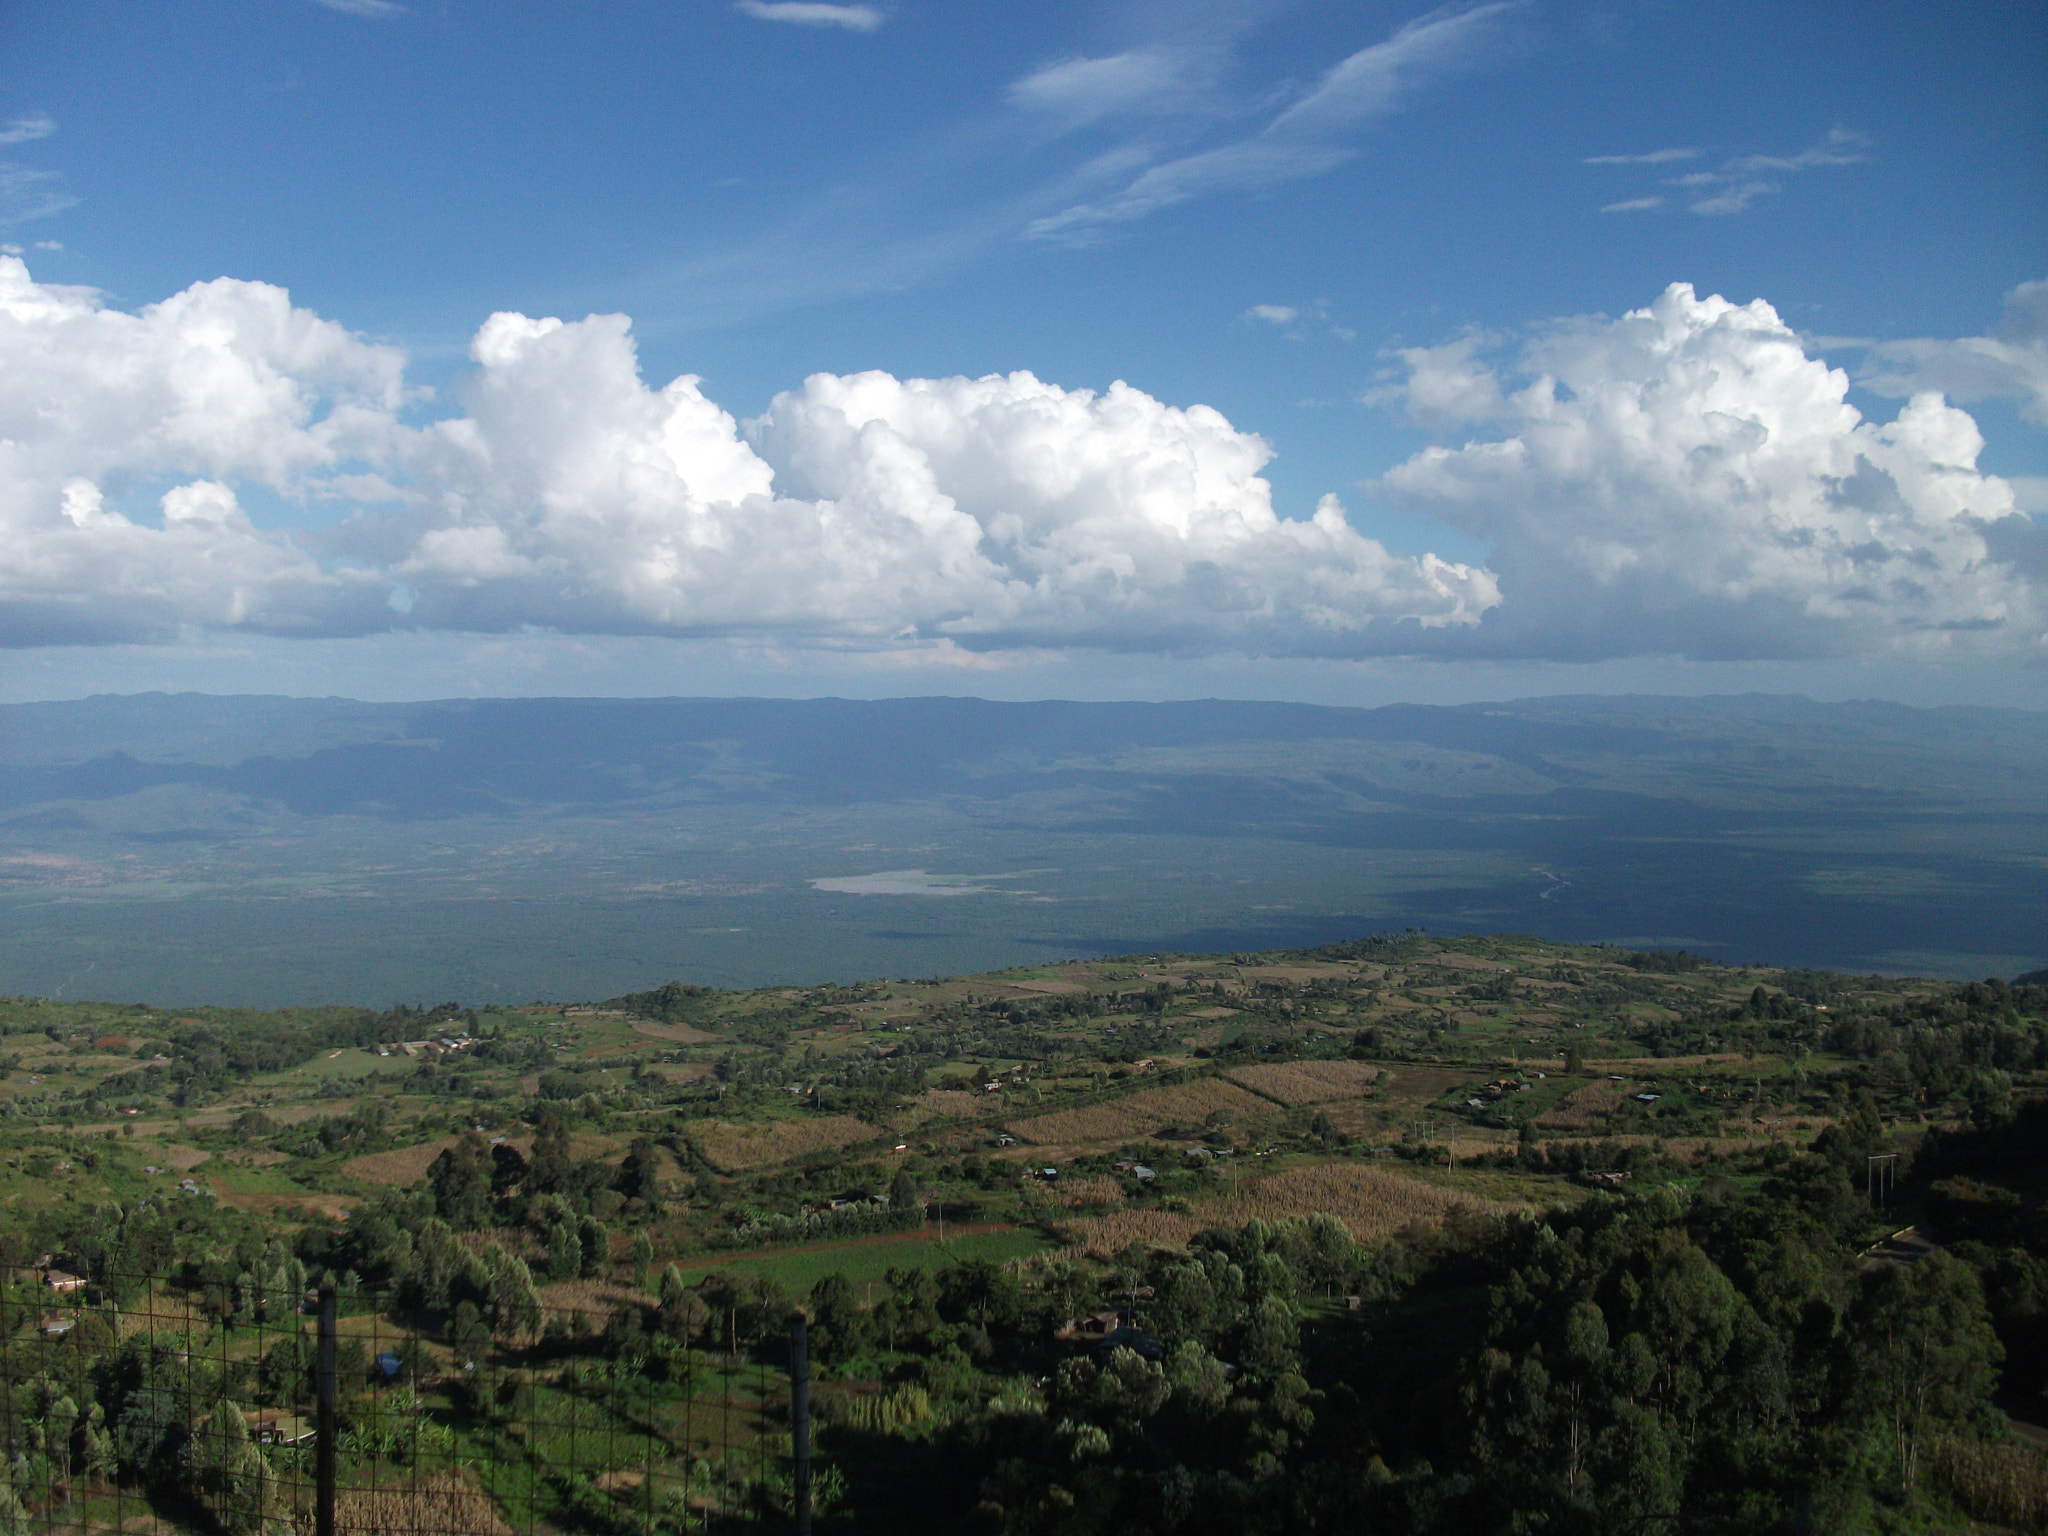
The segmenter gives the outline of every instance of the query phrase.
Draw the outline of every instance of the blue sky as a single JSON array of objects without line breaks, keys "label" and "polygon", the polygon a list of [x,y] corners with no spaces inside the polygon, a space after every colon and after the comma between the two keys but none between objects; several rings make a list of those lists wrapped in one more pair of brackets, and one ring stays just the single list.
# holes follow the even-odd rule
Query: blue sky
[{"label": "blue sky", "polygon": [[[2048,510],[2037,289],[2048,272],[2048,15],[2038,5],[13,3],[0,10],[0,230],[43,309],[18,336],[25,357],[225,277],[289,290],[291,306],[343,329],[358,353],[296,375],[300,354],[265,353],[259,299],[240,289],[136,334],[129,362],[43,379],[41,397],[120,426],[91,440],[33,443],[1,465],[23,541],[45,540],[0,574],[0,691],[14,697],[171,685],[381,694],[462,691],[1264,692],[1318,697],[1480,696],[1580,686],[1806,687],[2042,701],[2045,558],[2033,513]],[[243,445],[169,448],[120,383],[136,355],[187,389],[192,334],[226,327],[260,376],[298,387],[276,430],[312,434],[290,462]],[[698,374],[758,454],[758,485],[717,446],[675,463],[661,507],[585,472],[593,455],[660,438],[585,316],[630,315],[638,369],[650,390]],[[552,399],[615,400],[517,486],[451,466],[431,424],[476,415],[491,434]],[[1174,415],[1202,405],[1272,449],[1270,462],[1220,467],[1207,534],[1151,486],[1158,464],[1231,444]],[[807,378],[974,379],[1028,369],[1059,397],[914,392],[774,403]],[[1851,375],[1848,403],[1882,427],[1939,388],[1947,416],[1920,413],[1867,454],[1825,415],[1825,370],[1786,382],[1792,346]],[[1611,410],[1570,421],[1518,392],[1545,375],[1568,404],[1622,396],[1669,408],[1654,464]],[[496,312],[571,325],[482,364],[473,347]],[[1032,453],[1108,464],[1099,483],[1033,500]],[[1685,437],[1688,422],[1753,418],[1773,446],[1798,438],[1798,486],[1774,448]],[[899,452],[929,466],[939,512],[874,489]],[[1344,529],[1317,541],[1255,525],[1269,484],[1272,512],[1310,527],[1333,493]],[[670,542],[761,544],[745,571],[681,561]],[[1545,467],[1507,485],[1468,447],[1524,443]],[[1971,486],[1949,474],[1958,406],[1984,439]],[[224,486],[231,514],[158,503],[181,485]],[[1746,394],[1709,400],[1701,369],[1742,370]],[[478,413],[500,379],[523,403],[495,428]],[[335,402],[375,400],[381,427],[335,424]],[[835,543],[847,506],[898,520]],[[1628,331],[1620,318],[1689,283],[1693,294]],[[712,485],[762,501],[703,522]],[[784,539],[801,603],[769,597]],[[234,567],[234,595],[165,572]],[[1102,407],[1116,380],[1167,414]],[[1638,331],[1679,337],[1652,359],[1622,355]],[[1764,454],[1700,483],[1700,455]],[[587,537],[533,510],[586,505]]]}]

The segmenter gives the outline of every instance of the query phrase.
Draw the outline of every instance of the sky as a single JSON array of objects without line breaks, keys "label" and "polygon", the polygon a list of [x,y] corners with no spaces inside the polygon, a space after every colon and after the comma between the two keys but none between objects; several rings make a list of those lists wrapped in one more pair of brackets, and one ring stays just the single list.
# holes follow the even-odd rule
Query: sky
[{"label": "sky", "polygon": [[2048,706],[2048,16],[2038,4],[1731,5],[1492,3],[1433,9],[1371,3],[832,4],[770,0],[216,0],[0,3],[0,699],[173,689],[401,698],[473,694],[908,694],[1458,701],[1549,692],[1762,692]]}]

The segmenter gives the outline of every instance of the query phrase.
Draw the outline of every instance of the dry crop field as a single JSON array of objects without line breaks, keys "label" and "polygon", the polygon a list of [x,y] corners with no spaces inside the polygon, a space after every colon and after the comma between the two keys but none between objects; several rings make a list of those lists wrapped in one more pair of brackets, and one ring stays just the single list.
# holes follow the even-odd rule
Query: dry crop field
[{"label": "dry crop field", "polygon": [[414,1478],[382,1487],[345,1489],[335,1500],[336,1536],[409,1536],[429,1532],[464,1532],[471,1536],[514,1536],[494,1501],[467,1481],[466,1470]]},{"label": "dry crop field", "polygon": [[1142,1091],[1111,1102],[1051,1113],[1011,1123],[1010,1130],[1025,1143],[1038,1146],[1139,1140],[1167,1126],[1200,1127],[1213,1115],[1225,1115],[1232,1125],[1272,1114],[1273,1105],[1234,1083],[1212,1078]]},{"label": "dry crop field", "polygon": [[544,1308],[551,1313],[581,1313],[600,1327],[622,1311],[634,1307],[653,1307],[656,1298],[632,1286],[610,1281],[572,1280],[540,1286],[537,1293]]},{"label": "dry crop field", "polygon": [[1300,1062],[1251,1065],[1227,1073],[1230,1080],[1261,1095],[1291,1107],[1359,1097],[1369,1090],[1380,1074],[1378,1069],[1355,1061],[1304,1061]]},{"label": "dry crop field", "polygon": [[1393,1169],[1357,1163],[1324,1163],[1297,1167],[1200,1202],[1186,1213],[1163,1211],[1124,1211],[1074,1220],[1064,1226],[1072,1246],[1085,1254],[1106,1259],[1132,1243],[1179,1247],[1200,1232],[1216,1226],[1238,1226],[1255,1218],[1270,1221],[1319,1214],[1335,1215],[1359,1241],[1379,1241],[1410,1225],[1439,1223],[1458,1210],[1495,1214],[1512,1208],[1501,1203],[1439,1187]]},{"label": "dry crop field", "polygon": [[834,1116],[809,1119],[757,1122],[697,1121],[690,1124],[686,1135],[707,1162],[727,1173],[779,1165],[814,1152],[834,1151],[874,1137],[877,1130],[854,1116]]},{"label": "dry crop field", "polygon": [[645,1020],[633,1020],[631,1026],[634,1032],[652,1039],[677,1044],[689,1044],[722,1043],[722,1037],[682,1024],[663,1024]]},{"label": "dry crop field", "polygon": [[915,1105],[919,1121],[986,1116],[1001,1106],[996,1096],[959,1089],[930,1089],[920,1096]]},{"label": "dry crop field", "polygon": [[363,1155],[349,1160],[341,1166],[344,1173],[367,1182],[405,1188],[425,1177],[429,1167],[442,1152],[454,1146],[458,1138],[447,1137],[410,1147]]},{"label": "dry crop field", "polygon": [[1571,1090],[1560,1107],[1539,1117],[1535,1123],[1541,1127],[1553,1129],[1583,1130],[1589,1128],[1599,1119],[1620,1106],[1632,1090],[1625,1084],[1602,1082],[1587,1084]]}]

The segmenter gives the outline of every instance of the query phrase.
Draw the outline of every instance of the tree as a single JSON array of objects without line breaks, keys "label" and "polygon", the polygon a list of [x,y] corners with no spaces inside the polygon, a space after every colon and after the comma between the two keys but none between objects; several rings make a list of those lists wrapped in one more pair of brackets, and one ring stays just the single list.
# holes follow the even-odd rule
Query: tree
[{"label": "tree", "polygon": [[500,1338],[511,1339],[538,1334],[541,1321],[541,1306],[530,1271],[524,1260],[494,1244],[486,1248],[482,1256],[482,1266],[486,1283],[487,1300],[494,1332]]},{"label": "tree", "polygon": [[256,1370],[256,1388],[258,1397],[263,1403],[282,1406],[306,1401],[311,1395],[316,1353],[315,1346],[303,1332],[293,1331],[285,1334],[262,1357]]},{"label": "tree", "polygon": [[59,1479],[68,1483],[71,1473],[72,1439],[78,1420],[77,1404],[67,1395],[59,1395],[45,1411],[44,1422],[47,1447]]},{"label": "tree", "polygon": [[825,1275],[811,1289],[809,1296],[810,1310],[819,1331],[818,1352],[821,1359],[837,1361],[849,1358],[858,1351],[866,1330],[866,1318],[850,1281],[841,1273]]},{"label": "tree", "polygon": [[906,1169],[899,1169],[892,1181],[889,1193],[889,1203],[894,1210],[907,1210],[920,1204],[921,1192],[917,1179]]},{"label": "tree", "polygon": [[1166,1380],[1173,1391],[1204,1412],[1213,1414],[1221,1410],[1231,1391],[1226,1367],[1192,1339],[1185,1339],[1174,1349],[1166,1368]]},{"label": "tree", "polygon": [[1713,1397],[1726,1385],[1721,1366],[1736,1335],[1739,1312],[1747,1309],[1726,1277],[1698,1247],[1683,1242],[1658,1257],[1634,1313],[1656,1365],[1654,1393],[1659,1408],[1674,1421],[1688,1446],[1695,1440],[1700,1419]]},{"label": "tree", "polygon": [[567,1221],[558,1221],[550,1229],[548,1237],[548,1271],[551,1278],[557,1281],[573,1280],[581,1276],[584,1255],[582,1242],[576,1227]]},{"label": "tree", "polygon": [[544,1109],[540,1116],[526,1180],[529,1187],[540,1194],[560,1193],[571,1185],[574,1163],[571,1153],[566,1122],[558,1112]]},{"label": "tree", "polygon": [[1988,1318],[1976,1272],[1948,1253],[1938,1252],[1911,1266],[1886,1265],[1863,1275],[1860,1293],[1851,1311],[1852,1353],[1862,1400],[1888,1427],[1902,1487],[1910,1494],[1916,1485],[1921,1450],[1929,1432],[1941,1424],[1963,1422],[1986,1411],[2004,1353]]},{"label": "tree", "polygon": [[1010,1321],[1016,1314],[1021,1292],[1015,1277],[993,1261],[982,1259],[969,1259],[944,1271],[941,1277],[942,1294],[956,1307],[976,1314],[980,1328],[987,1329],[992,1313],[998,1321]]},{"label": "tree", "polygon": [[662,1197],[659,1152],[651,1138],[641,1136],[633,1140],[621,1165],[615,1187],[628,1199],[641,1199],[650,1207],[658,1205]]},{"label": "tree", "polygon": [[112,1440],[105,1427],[103,1410],[95,1403],[88,1417],[84,1435],[84,1468],[89,1478],[102,1483],[111,1481],[117,1472],[118,1460]]},{"label": "tree", "polygon": [[1609,1351],[1609,1333],[1603,1313],[1595,1303],[1584,1300],[1573,1305],[1566,1317],[1552,1388],[1562,1421],[1567,1496],[1575,1496],[1586,1465],[1601,1382]]},{"label": "tree", "polygon": [[1245,1330],[1243,1345],[1243,1364],[1262,1378],[1273,1379],[1295,1369],[1299,1362],[1299,1327],[1293,1308],[1278,1294],[1267,1294],[1255,1307]]},{"label": "tree", "polygon": [[428,1168],[428,1178],[435,1192],[437,1213],[454,1228],[467,1229],[482,1226],[487,1216],[493,1181],[491,1150],[480,1135],[472,1130],[459,1138],[453,1146],[443,1151]]},{"label": "tree", "polygon": [[499,1141],[491,1147],[491,1192],[495,1199],[509,1200],[526,1181],[528,1174],[528,1162],[509,1141]]},{"label": "tree", "polygon": [[890,1293],[876,1310],[876,1321],[885,1330],[888,1348],[893,1352],[898,1346],[899,1339],[926,1338],[939,1324],[939,1286],[929,1271],[918,1267],[889,1269],[884,1277]]},{"label": "tree", "polygon": [[608,1267],[610,1256],[610,1235],[604,1225],[593,1217],[585,1216],[579,1221],[577,1232],[581,1254],[581,1274],[587,1278],[599,1275]]},{"label": "tree", "polygon": [[189,1469],[195,1495],[229,1536],[265,1536],[275,1495],[274,1478],[260,1448],[252,1441],[241,1409],[231,1401],[223,1401],[197,1435]]},{"label": "tree", "polygon": [[1195,1263],[1182,1263],[1172,1268],[1159,1291],[1152,1311],[1155,1324],[1166,1341],[1205,1345],[1213,1339],[1217,1324],[1217,1292],[1206,1271]]},{"label": "tree", "polygon": [[672,1264],[663,1270],[657,1290],[659,1318],[662,1331],[670,1337],[685,1342],[700,1335],[710,1319],[710,1309],[703,1298],[689,1288],[681,1273]]}]

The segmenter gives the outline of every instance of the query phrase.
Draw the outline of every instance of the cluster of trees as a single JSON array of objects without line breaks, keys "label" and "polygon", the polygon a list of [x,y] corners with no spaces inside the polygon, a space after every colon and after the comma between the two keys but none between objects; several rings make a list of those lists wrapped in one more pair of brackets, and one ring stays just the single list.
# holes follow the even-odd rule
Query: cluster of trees
[{"label": "cluster of trees", "polygon": [[[947,1528],[931,1506],[976,1507],[986,1529],[1017,1533],[1347,1531],[1387,1533],[1858,1530],[1943,1504],[1991,1500],[1958,1470],[1997,1461],[2004,1422],[1990,1400],[2001,1378],[2023,1397],[2042,1385],[2006,1355],[2039,1344],[2048,1312],[2048,1223],[2038,1205],[1953,1171],[1930,1193],[1962,1239],[1916,1264],[1865,1261],[1870,1219],[1859,1176],[1874,1124],[1855,1114],[1811,1154],[1786,1154],[1685,1195],[1675,1184],[1511,1220],[1470,1217],[1360,1251],[1336,1222],[1295,1222],[1205,1234],[1182,1253],[1132,1251],[1101,1276],[1053,1262],[1023,1284],[1003,1272],[892,1276],[892,1294],[866,1312],[844,1281],[822,1281],[809,1298],[827,1371],[881,1378],[924,1395],[844,1414],[823,1440],[849,1475],[853,1504],[896,1530]],[[1993,1128],[1935,1139],[1927,1171],[2048,1162],[2048,1112],[2030,1112]],[[1117,1304],[1139,1331],[1127,1348],[1060,1344],[1059,1318]],[[1354,1311],[1323,1299],[1344,1292],[1364,1300]]]},{"label": "cluster of trees", "polygon": [[558,1112],[543,1109],[529,1157],[506,1139],[492,1143],[473,1130],[463,1135],[428,1166],[426,1192],[434,1214],[458,1229],[474,1229],[494,1225],[528,1225],[547,1232],[559,1219],[548,1214],[556,1211],[604,1222],[622,1215],[630,1219],[658,1210],[662,1199],[660,1151],[651,1137],[637,1136],[616,1168],[601,1158],[578,1158],[573,1151],[566,1121]]}]

